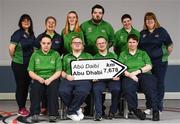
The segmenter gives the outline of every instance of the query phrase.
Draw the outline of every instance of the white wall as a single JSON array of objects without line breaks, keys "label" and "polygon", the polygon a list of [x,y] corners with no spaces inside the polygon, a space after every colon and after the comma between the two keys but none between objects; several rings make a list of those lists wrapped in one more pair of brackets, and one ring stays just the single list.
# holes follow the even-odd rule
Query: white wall
[{"label": "white wall", "polygon": [[180,0],[90,0],[32,0],[0,0],[0,59],[0,65],[10,65],[10,58],[8,54],[8,49],[7,49],[9,42],[11,34],[18,28],[18,24],[19,18],[22,14],[26,13],[30,14],[33,20],[34,25],[34,29],[36,36],[44,31],[44,21],[47,16],[51,15],[56,18],[58,23],[57,28],[57,32],[61,33],[60,32],[64,26],[65,22],[66,14],[71,10],[75,10],[78,14],[80,19],[80,23],[92,17],[90,16],[92,6],[98,3],[102,5],[105,9],[104,19],[110,22],[113,26],[116,31],[123,26],[120,24],[120,19],[123,14],[128,13],[132,16],[134,25],[137,29],[141,30],[143,25],[143,19],[144,15],[147,11],[151,11],[155,13],[160,23],[169,33],[171,37],[174,42],[174,50],[172,54],[169,59],[169,64],[175,64],[180,65],[180,49],[177,48],[180,46],[180,10],[179,8],[180,4]]}]

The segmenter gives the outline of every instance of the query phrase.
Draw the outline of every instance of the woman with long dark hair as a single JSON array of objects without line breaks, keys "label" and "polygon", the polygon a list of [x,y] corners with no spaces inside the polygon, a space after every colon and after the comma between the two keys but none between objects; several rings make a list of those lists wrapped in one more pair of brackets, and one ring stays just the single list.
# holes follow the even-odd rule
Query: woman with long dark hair
[{"label": "woman with long dark hair", "polygon": [[19,107],[18,114],[22,116],[27,116],[29,113],[25,106],[27,98],[30,81],[31,80],[29,76],[27,71],[27,67],[29,63],[29,60],[33,52],[33,47],[35,39],[34,33],[33,30],[33,23],[31,17],[27,14],[23,14],[20,18],[18,25],[19,25],[19,29],[15,31],[11,37],[9,48],[9,53],[12,59],[12,61],[11,65],[14,75],[16,83],[16,95],[15,95],[18,106]]}]

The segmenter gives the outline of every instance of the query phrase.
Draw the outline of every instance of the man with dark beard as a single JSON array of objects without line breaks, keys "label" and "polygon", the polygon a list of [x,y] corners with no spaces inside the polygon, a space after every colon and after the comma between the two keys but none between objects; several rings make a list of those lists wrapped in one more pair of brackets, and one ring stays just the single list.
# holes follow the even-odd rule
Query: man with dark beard
[{"label": "man with dark beard", "polygon": [[[98,53],[98,50],[96,46],[96,39],[101,36],[108,40],[109,47],[110,47],[114,41],[114,30],[110,23],[107,22],[103,20],[104,10],[104,8],[100,5],[96,4],[96,5],[92,7],[91,16],[92,14],[92,19],[88,20],[81,24],[81,28],[84,34],[85,44],[85,51],[93,55],[93,56]],[[86,98],[86,102],[87,106],[85,108],[84,114],[87,115],[92,115],[92,113],[90,113],[90,107],[91,99],[90,95]],[[104,103],[105,98],[105,94],[104,96],[103,94],[102,103]],[[104,109],[105,111],[105,106],[103,106],[103,115],[105,115]]]},{"label": "man with dark beard", "polygon": [[81,24],[81,28],[84,34],[85,42],[85,51],[91,53],[89,54],[95,55],[98,51],[96,47],[96,39],[100,36],[104,37],[108,40],[110,47],[112,44],[113,41],[114,43],[114,30],[110,23],[107,22],[103,20],[104,10],[104,8],[100,5],[96,4],[98,5],[93,6],[91,11],[92,19],[88,20]]}]

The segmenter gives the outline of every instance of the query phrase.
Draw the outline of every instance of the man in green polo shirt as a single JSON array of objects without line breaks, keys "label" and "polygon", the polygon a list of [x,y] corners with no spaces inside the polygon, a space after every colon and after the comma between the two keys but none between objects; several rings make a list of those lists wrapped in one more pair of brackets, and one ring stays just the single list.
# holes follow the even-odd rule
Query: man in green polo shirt
[{"label": "man in green polo shirt", "polygon": [[138,105],[137,92],[140,91],[144,93],[146,97],[146,99],[150,100],[150,103],[152,103],[153,114],[152,119],[154,121],[159,121],[159,111],[157,103],[157,83],[156,85],[157,80],[151,73],[152,66],[150,58],[146,52],[138,49],[137,47],[138,45],[138,37],[134,34],[130,34],[127,39],[128,41],[128,50],[123,51],[120,55],[119,57],[119,61],[127,66],[127,70],[124,72],[124,76],[122,79],[122,83],[124,87],[125,96],[127,100],[128,106],[129,111],[132,111],[140,120],[144,120],[146,118],[146,114],[139,109],[138,110]]},{"label": "man in green polo shirt", "polygon": [[121,22],[123,26],[123,28],[119,29],[115,34],[115,42],[113,44],[115,53],[119,56],[119,55],[122,51],[127,50],[127,38],[129,34],[134,34],[138,36],[139,39],[140,35],[139,31],[134,28],[133,29],[132,23],[132,19],[130,15],[128,14],[124,14],[121,18]]},{"label": "man in green polo shirt", "polygon": [[[109,111],[108,117],[109,119],[113,119],[116,112],[117,112],[117,108],[120,91],[120,86],[119,77],[114,77],[114,78],[106,80],[97,80],[93,82],[93,90],[95,106],[95,113],[96,113],[95,117],[95,121],[101,121],[102,119],[103,112],[102,105],[103,101],[102,96],[103,91],[105,91],[107,87],[112,96],[111,98],[112,100],[111,105]],[[117,59],[117,55],[114,53],[108,51],[108,44],[107,40],[103,37],[98,37],[96,41],[96,45],[98,49],[98,53],[94,56],[94,59]]]},{"label": "man in green polo shirt", "polygon": [[85,51],[91,53],[93,55],[95,55],[98,51],[96,47],[96,39],[100,36],[101,36],[105,37],[108,41],[110,46],[112,46],[112,42],[114,42],[114,32],[113,28],[110,23],[107,22],[103,20],[104,10],[104,9],[100,4],[99,6],[98,4],[93,7],[92,6],[91,16],[92,14],[92,19],[88,20],[81,24],[81,28],[84,34],[85,42]]},{"label": "man in green polo shirt", "polygon": [[32,55],[29,64],[28,69],[30,77],[33,79],[33,83],[31,83],[30,97],[31,103],[30,110],[32,117],[32,119],[30,119],[34,122],[38,122],[39,121],[38,117],[40,113],[40,102],[42,101],[42,97],[44,94],[48,94],[47,95],[48,102],[49,122],[55,122],[57,118],[58,114],[58,94],[59,78],[61,73],[62,67],[61,59],[59,53],[51,49],[52,42],[50,36],[45,34],[44,36],[43,34],[41,41],[40,40],[41,49],[36,50]]},{"label": "man in green polo shirt", "polygon": [[[108,21],[103,20],[104,10],[104,9],[101,5],[97,4],[96,5],[92,7],[92,9],[91,13],[92,19],[88,20],[81,24],[81,28],[83,32],[84,36],[85,44],[85,51],[91,54],[92,55],[94,55],[98,53],[98,50],[96,46],[96,39],[100,36],[102,36],[106,38],[109,43],[109,47],[111,47],[114,41],[114,30],[110,23],[106,22]],[[90,98],[92,97],[88,96],[86,100],[87,107],[86,105],[85,109],[85,113],[86,115],[90,115],[90,102],[91,104]],[[105,94],[104,97],[103,99],[105,99]]]},{"label": "man in green polo shirt", "polygon": [[72,74],[71,73],[71,61],[76,60],[87,59],[91,59],[93,58],[89,53],[83,52],[84,48],[84,43],[80,37],[75,37],[74,39],[73,37],[71,44],[72,52],[65,55],[63,59],[63,70],[62,75],[63,79],[59,87],[59,94],[62,100],[67,107],[67,117],[73,120],[74,121],[79,121],[83,119],[84,117],[84,113],[83,115],[82,110],[80,107],[83,103],[86,97],[89,93],[91,89],[91,82],[87,80],[74,80],[74,78]]}]

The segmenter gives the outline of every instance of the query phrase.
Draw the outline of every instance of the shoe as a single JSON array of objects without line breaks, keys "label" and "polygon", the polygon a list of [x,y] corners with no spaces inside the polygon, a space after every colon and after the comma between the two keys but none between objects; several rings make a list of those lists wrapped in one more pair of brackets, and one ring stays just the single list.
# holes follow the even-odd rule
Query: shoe
[{"label": "shoe", "polygon": [[36,114],[31,117],[31,121],[35,123],[39,122],[38,115]]},{"label": "shoe", "polygon": [[49,122],[51,123],[56,122],[57,118],[56,116],[49,116]]},{"label": "shoe", "polygon": [[98,115],[96,115],[94,120],[97,121],[101,121],[102,120],[102,116]]},{"label": "shoe", "polygon": [[74,121],[80,121],[80,118],[75,114],[71,114],[73,115],[67,115],[67,117]]},{"label": "shoe", "polygon": [[155,121],[159,121],[160,119],[159,111],[153,111],[153,113],[152,120]]},{"label": "shoe", "polygon": [[145,112],[144,113],[147,115],[151,115],[152,113],[151,109],[147,109],[143,111]]},{"label": "shoe", "polygon": [[110,119],[111,120],[115,118],[115,114],[110,112],[109,111],[108,119]]},{"label": "shoe", "polygon": [[47,115],[47,108],[41,108],[40,116],[41,115]]},{"label": "shoe", "polygon": [[146,114],[139,109],[135,109],[134,111],[133,109],[133,112],[136,116],[138,118],[141,120],[145,120],[146,118]]},{"label": "shoe", "polygon": [[19,108],[18,115],[21,116],[28,116],[29,115],[29,111],[25,108],[21,108],[20,110]]},{"label": "shoe", "polygon": [[84,117],[84,113],[83,115],[82,110],[81,107],[77,112],[76,110],[77,114],[77,115],[80,119],[81,121]]}]

